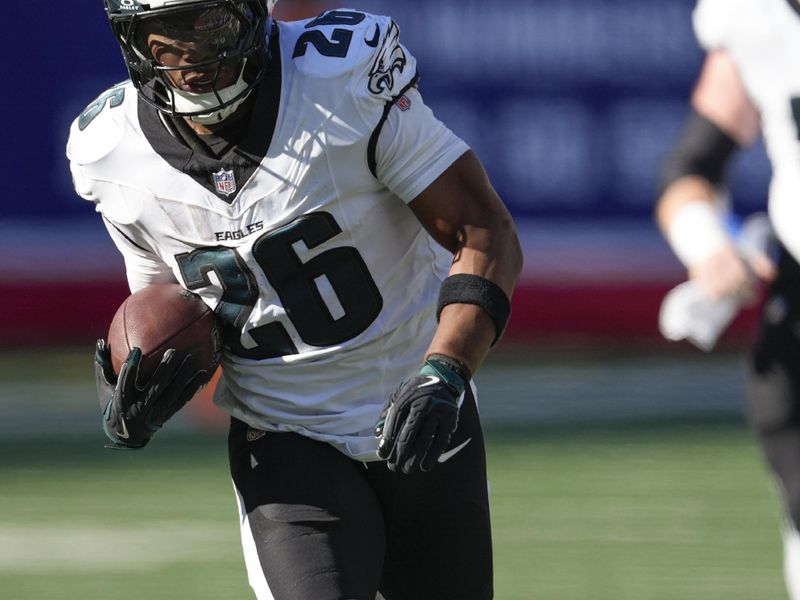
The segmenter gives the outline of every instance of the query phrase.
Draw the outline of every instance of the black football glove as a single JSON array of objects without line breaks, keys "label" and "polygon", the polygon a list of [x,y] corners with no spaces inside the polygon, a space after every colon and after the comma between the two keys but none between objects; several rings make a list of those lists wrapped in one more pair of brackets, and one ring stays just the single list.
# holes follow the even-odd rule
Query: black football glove
[{"label": "black football glove", "polygon": [[133,348],[120,370],[119,377],[115,374],[111,363],[110,352],[104,340],[97,340],[95,356],[95,375],[97,391],[103,416],[103,429],[110,441],[105,448],[127,450],[143,448],[158,429],[196,394],[199,388],[209,380],[210,375],[206,370],[198,371],[192,367],[191,355],[177,352],[172,349],[167,350],[149,381],[140,388],[136,382],[142,355],[140,348]]},{"label": "black football glove", "polygon": [[387,460],[388,469],[395,471],[399,468],[403,473],[408,474],[418,469],[424,472],[430,471],[449,444],[451,434],[456,430],[460,405],[471,376],[466,366],[455,360],[442,355],[430,355],[418,375],[400,384],[383,409],[374,433],[379,439],[377,457]]}]

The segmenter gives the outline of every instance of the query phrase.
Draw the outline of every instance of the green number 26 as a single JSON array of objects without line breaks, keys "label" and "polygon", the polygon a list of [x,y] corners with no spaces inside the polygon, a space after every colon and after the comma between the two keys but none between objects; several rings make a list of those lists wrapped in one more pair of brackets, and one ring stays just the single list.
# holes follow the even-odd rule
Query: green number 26
[{"label": "green number 26", "polygon": [[[329,249],[303,263],[292,245],[301,242],[311,250],[342,232],[332,215],[323,211],[300,216],[290,223],[262,235],[253,243],[253,256],[277,295],[287,315],[303,342],[311,346],[326,347],[342,343],[362,333],[377,317],[383,306],[382,297],[363,259],[355,247],[341,247]],[[222,296],[216,311],[225,324],[225,341],[236,354],[250,359],[263,359],[297,353],[297,349],[284,325],[275,321],[246,330],[246,325],[259,295],[256,276],[234,248],[218,246],[199,249],[176,256],[184,281],[188,288],[193,290],[212,285],[209,273],[214,272],[222,287]],[[326,303],[320,290],[322,286],[332,288],[339,305],[335,311]],[[255,347],[244,347],[240,336],[245,329],[255,343]]]}]

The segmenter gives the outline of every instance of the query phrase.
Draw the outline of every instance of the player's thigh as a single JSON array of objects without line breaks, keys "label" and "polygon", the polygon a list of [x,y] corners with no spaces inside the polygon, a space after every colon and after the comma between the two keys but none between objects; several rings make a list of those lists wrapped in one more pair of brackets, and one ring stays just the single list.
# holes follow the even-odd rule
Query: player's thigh
[{"label": "player's thigh", "polygon": [[385,543],[384,526],[380,508],[374,493],[364,478],[365,465],[350,459],[328,444],[314,441],[294,433],[267,433],[254,431],[238,421],[233,421],[229,438],[231,473],[238,497],[242,528],[242,539],[250,582],[259,599],[298,600],[374,600],[382,567]]},{"label": "player's thigh", "polygon": [[484,442],[475,402],[470,393],[460,411],[458,427],[452,438],[448,449],[443,456],[446,460],[427,473],[402,474],[389,472],[384,463],[370,463],[369,473],[381,498],[387,523],[387,553],[381,585],[381,592],[387,600],[486,600],[492,597],[492,548]]},{"label": "player's thigh", "polygon": [[778,479],[787,503],[787,510],[796,524],[800,525],[800,269],[794,261],[787,257],[782,260],[778,278],[771,288],[764,306],[761,326],[748,363],[748,382],[747,391],[749,418],[771,467]]}]

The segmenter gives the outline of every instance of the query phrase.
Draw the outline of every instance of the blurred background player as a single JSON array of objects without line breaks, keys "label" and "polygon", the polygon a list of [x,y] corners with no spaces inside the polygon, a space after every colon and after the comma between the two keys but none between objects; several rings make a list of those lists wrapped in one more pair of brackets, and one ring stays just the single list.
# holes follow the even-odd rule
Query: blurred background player
[{"label": "blurred background player", "polygon": [[[493,596],[491,539],[484,449],[471,378],[506,326],[513,287],[521,267],[521,252],[511,218],[470,148],[432,115],[417,89],[416,60],[399,41],[399,29],[390,18],[349,10],[334,10],[301,22],[277,22],[271,18],[274,0],[106,0],[106,9],[132,78],[101,95],[73,123],[68,148],[76,190],[95,205],[122,256],[132,292],[159,281],[176,281],[201,296],[216,311],[226,330],[223,372],[214,401],[232,416],[229,440],[230,467],[241,510],[242,537],[250,582],[258,598],[334,600],[349,598],[372,600],[379,589],[387,599],[455,598],[485,600]],[[102,340],[96,358],[105,431],[116,448],[142,448],[162,423],[151,423],[152,407],[181,401],[181,370],[170,385],[124,386],[139,366],[133,351],[116,382]]]},{"label": "blurred background player", "polygon": [[[787,587],[793,600],[800,599],[800,372],[800,206],[800,2],[794,0],[700,0],[694,11],[696,36],[708,53],[691,100],[692,112],[679,139],[663,168],[663,191],[657,206],[657,220],[667,240],[707,299],[714,302],[727,298],[752,299],[761,281],[771,283],[761,318],[760,330],[748,362],[748,402],[751,421],[773,473],[785,508],[784,569]],[[776,263],[763,253],[742,254],[729,227],[730,213],[725,199],[724,170],[738,149],[755,141],[762,131],[773,170],[768,208],[771,224],[781,247]]]}]

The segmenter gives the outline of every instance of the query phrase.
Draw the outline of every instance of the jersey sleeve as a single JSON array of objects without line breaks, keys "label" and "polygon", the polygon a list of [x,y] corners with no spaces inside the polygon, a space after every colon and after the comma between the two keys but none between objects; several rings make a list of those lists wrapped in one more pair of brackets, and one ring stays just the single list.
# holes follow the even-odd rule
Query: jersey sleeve
[{"label": "jersey sleeve", "polygon": [[[153,283],[175,281],[174,276],[169,266],[152,250],[150,241],[136,225],[143,204],[136,191],[118,185],[108,171],[108,162],[126,165],[126,158],[112,159],[125,134],[123,106],[135,109],[136,94],[129,82],[124,82],[109,89],[99,96],[72,124],[66,150],[75,191],[79,196],[95,205],[95,210],[102,215],[103,222],[113,242],[123,256],[129,286],[132,293]],[[130,105],[123,104],[127,98]]]},{"label": "jersey sleeve", "polygon": [[710,51],[724,47],[725,31],[727,24],[727,15],[725,9],[725,4],[726,0],[699,0],[692,15],[694,30],[699,43],[705,50]]},{"label": "jersey sleeve", "polygon": [[442,123],[425,104],[416,86],[419,80],[417,61],[410,51],[400,42],[400,28],[390,17],[367,15],[363,29],[364,47],[372,50],[360,58],[361,66],[353,80],[356,105],[365,121],[374,124],[374,147],[369,151],[368,161],[375,177],[405,202],[410,202],[432,183],[438,176],[469,148]]},{"label": "jersey sleeve", "polygon": [[416,85],[418,81],[417,61],[411,53],[400,41],[400,28],[390,17],[365,14],[365,19],[354,33],[353,66],[349,85],[355,108],[363,122],[374,128],[380,125],[391,105],[402,95]]},{"label": "jersey sleeve", "polygon": [[83,198],[95,204],[97,213],[101,213],[103,222],[112,240],[124,259],[126,274],[130,290],[134,292],[155,283],[176,281],[170,268],[149,246],[148,242],[131,223],[113,221],[115,216],[125,216],[119,209],[125,210],[124,202],[111,200],[106,203],[102,198],[118,195],[119,191],[109,184],[100,184],[88,178],[78,165],[71,163],[75,191]]},{"label": "jersey sleeve", "polygon": [[113,242],[122,255],[124,260],[129,288],[132,293],[156,283],[177,282],[169,266],[165,263],[155,254],[136,241],[129,232],[127,233],[120,227],[104,218],[103,222]]},{"label": "jersey sleeve", "polygon": [[372,118],[373,109],[400,95],[403,90],[413,85],[417,78],[417,60],[400,42],[400,28],[390,17],[345,9],[333,9],[325,12],[313,19],[291,22],[281,22],[281,42],[283,51],[289,54],[294,68],[310,79],[327,79],[342,78],[342,87],[338,89],[340,95],[347,94],[346,87],[355,99],[367,122]]},{"label": "jersey sleeve", "polygon": [[761,0],[699,0],[696,5],[692,16],[695,33],[699,43],[707,51],[726,49],[740,37],[747,29],[749,21],[753,18],[757,20],[765,7],[761,4]]},{"label": "jersey sleeve", "polygon": [[469,146],[436,118],[432,111],[424,102],[419,90],[409,89],[393,104],[379,134],[376,152],[376,177],[397,196],[407,203],[413,200],[423,191],[459,157],[469,150]]}]

